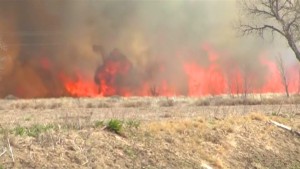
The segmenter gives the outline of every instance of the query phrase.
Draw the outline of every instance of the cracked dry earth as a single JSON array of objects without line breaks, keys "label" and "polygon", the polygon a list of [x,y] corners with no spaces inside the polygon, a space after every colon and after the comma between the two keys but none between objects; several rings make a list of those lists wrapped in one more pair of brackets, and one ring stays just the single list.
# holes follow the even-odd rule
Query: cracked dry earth
[{"label": "cracked dry earth", "polygon": [[[300,168],[300,137],[292,133],[277,127],[270,123],[271,119],[294,128],[300,131],[299,114],[289,112],[298,110],[292,105],[280,106],[280,112],[272,113],[272,107],[263,106],[259,107],[251,106],[242,108],[238,106],[217,108],[211,107],[196,107],[184,102],[166,106],[155,106],[153,102],[145,105],[141,103],[125,105],[130,101],[116,101],[113,106],[99,106],[102,101],[96,100],[85,100],[74,104],[73,100],[55,100],[46,100],[31,101],[25,100],[3,101],[0,113],[2,117],[0,135],[0,168],[123,168],[179,168],[245,168],[296,169]],[[122,120],[123,127],[119,135],[105,128],[106,121],[113,118]],[[32,135],[29,131],[36,131],[38,124],[45,127]],[[272,105],[275,111],[279,109]],[[53,126],[48,128],[44,126]]]}]

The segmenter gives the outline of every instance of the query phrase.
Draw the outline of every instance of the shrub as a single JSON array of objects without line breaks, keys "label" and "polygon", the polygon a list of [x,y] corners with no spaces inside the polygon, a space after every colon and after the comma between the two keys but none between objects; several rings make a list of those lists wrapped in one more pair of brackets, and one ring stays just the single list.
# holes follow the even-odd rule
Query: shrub
[{"label": "shrub", "polygon": [[106,127],[107,127],[107,129],[118,134],[120,134],[123,124],[123,122],[117,119],[111,119],[108,123]]}]

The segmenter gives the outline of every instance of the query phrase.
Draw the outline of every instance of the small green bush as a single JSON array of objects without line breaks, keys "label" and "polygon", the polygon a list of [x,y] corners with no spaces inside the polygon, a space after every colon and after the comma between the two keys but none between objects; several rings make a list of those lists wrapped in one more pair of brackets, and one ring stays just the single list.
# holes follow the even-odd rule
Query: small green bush
[{"label": "small green bush", "polygon": [[120,134],[123,124],[123,122],[117,119],[112,119],[108,122],[107,126],[107,130],[108,128],[109,130],[118,134]]}]

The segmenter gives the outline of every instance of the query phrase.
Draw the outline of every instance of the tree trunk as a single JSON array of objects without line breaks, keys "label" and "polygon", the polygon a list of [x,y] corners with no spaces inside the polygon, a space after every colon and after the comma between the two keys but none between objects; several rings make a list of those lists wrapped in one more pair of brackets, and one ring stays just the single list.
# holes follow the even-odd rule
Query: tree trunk
[{"label": "tree trunk", "polygon": [[298,61],[300,62],[300,52],[296,45],[292,42],[292,47],[290,44],[290,46],[295,54]]},{"label": "tree trunk", "polygon": [[289,97],[289,94],[288,85],[285,85],[286,96]]},{"label": "tree trunk", "polygon": [[292,36],[288,34],[287,36],[286,34],[286,38],[288,41],[289,46],[290,46],[294,53],[298,61],[300,62],[300,53],[299,49],[298,49],[296,44],[293,40]]}]

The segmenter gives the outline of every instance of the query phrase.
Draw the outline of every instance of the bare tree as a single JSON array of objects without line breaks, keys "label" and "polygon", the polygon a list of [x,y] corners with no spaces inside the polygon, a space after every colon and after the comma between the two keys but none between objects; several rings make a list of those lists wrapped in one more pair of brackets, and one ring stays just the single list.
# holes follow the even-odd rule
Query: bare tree
[{"label": "bare tree", "polygon": [[[266,33],[271,33],[272,37],[276,34],[286,39],[290,48],[291,48],[299,62],[300,60],[300,53],[299,49],[300,35],[300,0],[239,0],[240,4],[245,15],[249,18],[239,22],[238,28],[243,35],[255,34],[263,38]],[[251,17],[254,20],[249,20]]]},{"label": "bare tree", "polygon": [[159,96],[159,93],[157,87],[155,86],[157,85],[154,85],[150,87],[149,92],[151,96],[156,96],[154,97]]},{"label": "bare tree", "polygon": [[251,82],[249,65],[247,64],[246,63],[243,67],[242,72],[243,80],[242,84],[243,82],[242,86],[243,88],[242,87],[243,92],[242,90],[242,95],[244,99],[247,99],[248,94],[251,93]]},{"label": "bare tree", "polygon": [[228,93],[231,97],[238,96],[239,96],[240,92],[240,88],[242,88],[242,86],[239,76],[236,72],[232,73],[234,72],[230,72],[228,73],[227,74],[227,81]]},{"label": "bare tree", "polygon": [[282,86],[283,84],[286,94],[286,96],[289,97],[289,84],[287,75],[286,70],[286,66],[283,60],[281,55],[278,55],[276,59],[277,63],[277,67],[278,67],[281,78]]}]

